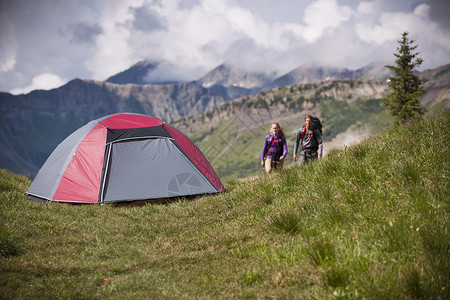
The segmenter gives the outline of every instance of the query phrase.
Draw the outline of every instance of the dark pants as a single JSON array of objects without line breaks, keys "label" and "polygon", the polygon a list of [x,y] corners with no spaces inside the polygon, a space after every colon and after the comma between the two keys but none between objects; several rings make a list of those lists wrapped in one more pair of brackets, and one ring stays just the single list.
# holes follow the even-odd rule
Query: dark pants
[{"label": "dark pants", "polygon": [[318,152],[316,151],[302,151],[300,154],[299,164],[302,165],[314,160],[316,160],[318,157]]}]

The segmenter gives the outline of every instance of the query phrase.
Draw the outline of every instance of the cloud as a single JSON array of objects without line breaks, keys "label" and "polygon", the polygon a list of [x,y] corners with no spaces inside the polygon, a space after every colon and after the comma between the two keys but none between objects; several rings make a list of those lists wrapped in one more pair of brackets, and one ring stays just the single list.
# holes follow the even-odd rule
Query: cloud
[{"label": "cloud", "polygon": [[167,21],[162,17],[155,11],[151,7],[145,6],[139,7],[131,7],[130,9],[134,17],[132,24],[134,29],[146,32],[149,32],[157,30],[165,30],[167,27]]},{"label": "cloud", "polygon": [[63,78],[77,78],[103,80],[128,68],[139,61],[148,59],[160,63],[156,73],[150,75],[161,80],[196,80],[218,65],[227,62],[254,71],[273,71],[281,74],[301,65],[316,62],[351,67],[360,67],[377,59],[391,60],[402,32],[409,31],[411,37],[417,41],[425,67],[436,67],[449,62],[450,52],[450,22],[448,16],[449,0],[426,0],[422,1],[402,0],[362,0],[358,1],[340,0],[258,0],[88,0],[70,1],[48,0],[16,0],[0,2],[0,90],[11,90],[15,88],[32,86],[33,79],[43,73],[56,74]]},{"label": "cloud", "polygon": [[376,3],[371,1],[361,1],[358,6],[357,11],[359,13],[364,15],[368,15],[372,13],[375,9],[375,7]]},{"label": "cloud", "polygon": [[104,31],[96,37],[96,43],[94,52],[89,59],[86,60],[85,65],[86,69],[90,71],[95,80],[103,80],[121,70],[124,70],[136,62],[133,58],[134,46],[129,43],[129,39],[131,30],[127,25],[134,20],[133,10],[130,10],[131,7],[139,7],[143,1],[135,0],[133,1],[114,1],[111,6],[106,4],[98,17],[97,15],[98,23]]},{"label": "cloud", "polygon": [[272,43],[271,42],[271,34],[270,29],[267,23],[256,15],[249,11],[240,7],[231,7],[224,12],[226,19],[230,25],[231,30],[246,37],[251,39],[257,45],[264,47],[270,47]]},{"label": "cloud", "polygon": [[[365,42],[377,45],[382,45],[389,41],[393,41],[399,39],[402,32],[408,31],[415,36],[425,36],[431,33],[436,34],[437,25],[429,20],[428,17],[429,8],[428,4],[422,4],[417,6],[413,13],[402,12],[386,13],[382,13],[375,22],[366,22],[362,20],[356,25],[356,30],[360,39]],[[432,42],[438,44],[440,39],[435,36]]]},{"label": "cloud", "polygon": [[426,18],[429,16],[430,10],[430,5],[426,3],[423,3],[419,5],[414,9],[414,15],[417,16],[421,17]]},{"label": "cloud", "polygon": [[34,90],[48,90],[56,88],[66,83],[66,81],[62,79],[58,76],[54,74],[48,73],[43,73],[33,77],[31,85],[27,86],[23,88],[17,88],[10,91],[11,94],[17,95],[22,94],[26,94]]},{"label": "cloud", "polygon": [[79,22],[81,23],[74,24],[70,24],[68,27],[68,31],[71,33],[72,37],[70,41],[74,43],[82,43],[91,44],[95,42],[95,40],[96,36],[97,36],[103,32],[102,28],[97,24],[91,24],[84,22]]},{"label": "cloud", "polygon": [[432,0],[432,2],[430,2],[430,18],[434,21],[438,23],[441,27],[446,29],[448,32],[450,29],[450,20],[449,16],[450,8],[450,1],[446,0]]},{"label": "cloud", "polygon": [[[139,48],[144,48],[152,54],[152,58],[170,61],[181,68],[191,69],[191,77],[200,76],[210,69],[224,62],[228,62],[243,66],[247,65],[250,69],[275,69],[286,70],[301,62],[297,57],[285,57],[283,53],[317,41],[328,31],[336,28],[351,17],[353,11],[347,6],[339,6],[335,0],[320,0],[314,2],[307,8],[303,18],[304,22],[296,22],[268,21],[255,12],[232,1],[201,1],[196,5],[191,6],[189,10],[181,10],[170,2],[164,1],[159,11],[168,21],[169,25],[164,32],[153,32],[149,35],[144,36],[131,32],[130,40],[139,41]],[[154,40],[159,41],[156,46]],[[325,23],[319,21],[326,19]]]},{"label": "cloud", "polygon": [[303,37],[310,43],[314,42],[321,37],[326,29],[335,29],[343,22],[349,20],[353,13],[352,9],[347,6],[339,6],[336,0],[317,0],[305,9],[304,17],[303,19],[307,26],[305,29],[305,33]]},{"label": "cloud", "polygon": [[3,72],[7,72],[13,69],[14,65],[16,64],[16,60],[14,54],[10,54],[10,56],[8,56],[4,57],[0,65],[0,71]]},{"label": "cloud", "polygon": [[6,21],[6,14],[2,10],[4,4],[2,3],[0,6],[0,67],[0,72],[8,72],[12,70],[16,64],[17,60],[16,49],[17,42],[15,36],[15,32],[14,27],[12,22]]},{"label": "cloud", "polygon": [[[95,38],[96,24],[96,14],[84,3],[93,1],[86,0],[74,1],[40,0],[31,1],[25,0],[18,0],[14,1],[2,1],[0,11],[0,67],[0,91],[6,91],[16,89],[25,90],[25,87],[32,85],[33,78],[44,73],[58,74],[64,78],[81,78],[90,79],[92,75],[85,67],[85,62],[92,54]],[[91,32],[84,30],[76,24],[83,24],[91,27]],[[103,0],[93,0],[99,2]]]}]

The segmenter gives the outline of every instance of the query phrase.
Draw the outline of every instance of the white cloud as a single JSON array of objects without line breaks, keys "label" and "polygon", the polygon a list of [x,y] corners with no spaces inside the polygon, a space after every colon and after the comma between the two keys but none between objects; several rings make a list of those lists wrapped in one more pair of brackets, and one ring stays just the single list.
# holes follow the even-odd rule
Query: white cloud
[{"label": "white cloud", "polygon": [[225,15],[231,26],[232,30],[243,34],[254,41],[256,45],[260,45],[264,47],[270,47],[271,43],[270,36],[270,30],[268,24],[258,17],[247,10],[239,7],[232,7],[226,10]]},{"label": "white cloud", "polygon": [[353,13],[351,8],[347,6],[339,6],[336,0],[317,0],[305,9],[304,17],[303,19],[307,26],[305,30],[304,38],[310,43],[314,42],[319,38],[320,38],[325,30],[330,28],[331,29],[337,28],[341,23],[347,21],[351,17]]},{"label": "white cloud", "polygon": [[1,62],[0,63],[0,71],[3,72],[7,72],[13,70],[14,67],[16,63],[15,55],[11,53],[10,56],[3,57]]},{"label": "white cloud", "polygon": [[359,14],[368,15],[374,12],[375,8],[375,2],[367,1],[361,1],[358,6],[357,11]]},{"label": "white cloud", "polygon": [[131,66],[134,62],[133,55],[134,50],[133,45],[129,44],[128,40],[130,36],[130,29],[125,25],[132,20],[132,12],[129,7],[138,7],[142,5],[143,1],[139,0],[121,2],[120,0],[109,5],[105,5],[98,19],[98,21],[103,31],[96,38],[95,52],[92,56],[86,63],[86,67],[92,74],[95,79],[103,80],[112,75]]},{"label": "white cloud", "polygon": [[429,4],[425,3],[423,3],[419,5],[414,9],[414,15],[421,17],[427,18],[428,17],[430,12],[430,8]]},{"label": "white cloud", "polygon": [[[15,36],[14,27],[12,22],[3,21],[0,23],[0,72],[7,72],[12,70],[16,64],[17,41]],[[0,19],[5,17],[0,11]]]},{"label": "white cloud", "polygon": [[210,12],[216,14],[223,14],[229,5],[229,2],[225,0],[226,1],[220,0],[201,0],[200,2],[200,6],[205,10],[203,11]]},{"label": "white cloud", "polygon": [[383,13],[379,19],[377,24],[357,24],[357,31],[361,40],[378,45],[384,44],[385,42],[394,40],[400,38],[402,32],[406,31],[416,33],[424,30],[429,31],[433,26],[433,24],[423,19],[412,14],[404,13]]},{"label": "white cloud", "polygon": [[58,76],[54,74],[48,73],[42,73],[44,74],[35,75],[37,76],[33,77],[31,85],[29,85],[23,88],[17,88],[10,91],[10,93],[15,95],[22,94],[26,94],[34,90],[48,90],[56,88],[66,83],[66,81],[62,79]]}]

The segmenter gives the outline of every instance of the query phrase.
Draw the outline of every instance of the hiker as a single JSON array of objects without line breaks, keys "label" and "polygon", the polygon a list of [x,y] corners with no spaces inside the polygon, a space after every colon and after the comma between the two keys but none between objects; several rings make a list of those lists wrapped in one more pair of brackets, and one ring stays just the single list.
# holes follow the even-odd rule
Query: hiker
[{"label": "hiker", "polygon": [[284,163],[284,159],[286,156],[288,151],[285,137],[282,129],[278,123],[274,122],[271,127],[269,135],[266,136],[262,153],[261,162],[261,166],[265,168],[266,173],[269,174],[274,169],[281,169]]},{"label": "hiker", "polygon": [[305,124],[298,132],[294,149],[294,153],[293,157],[294,161],[297,161],[297,152],[299,148],[300,140],[301,142],[300,164],[302,165],[322,157],[323,147],[321,133],[319,128],[314,128],[313,123],[313,116],[307,115],[305,118]]}]

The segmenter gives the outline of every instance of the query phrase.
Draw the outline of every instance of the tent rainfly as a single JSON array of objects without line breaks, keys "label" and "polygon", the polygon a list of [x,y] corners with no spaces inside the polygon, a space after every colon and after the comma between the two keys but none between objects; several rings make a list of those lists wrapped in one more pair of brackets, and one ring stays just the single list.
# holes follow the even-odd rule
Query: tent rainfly
[{"label": "tent rainfly", "polygon": [[173,127],[157,118],[132,113],[119,113],[106,116],[90,122],[74,132],[58,145],[38,172],[27,193],[31,199],[41,202],[52,201],[78,203],[109,203],[215,193],[223,191],[224,187],[207,159],[189,138]]}]

